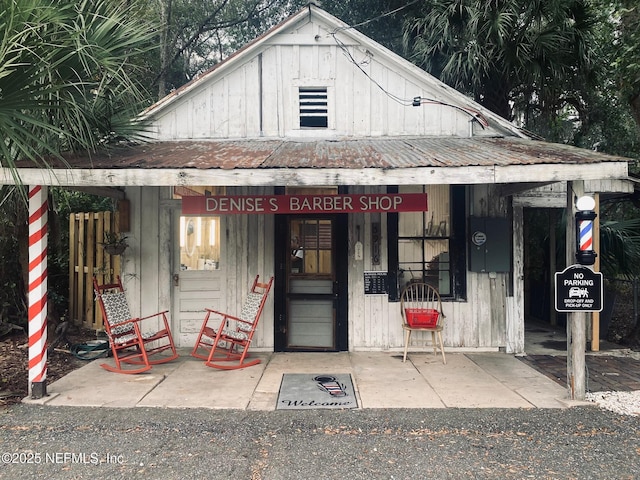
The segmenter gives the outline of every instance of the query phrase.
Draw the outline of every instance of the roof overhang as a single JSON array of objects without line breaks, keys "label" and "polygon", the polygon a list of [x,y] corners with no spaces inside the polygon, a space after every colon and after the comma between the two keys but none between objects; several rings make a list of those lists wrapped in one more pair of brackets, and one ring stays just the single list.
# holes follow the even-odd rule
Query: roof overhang
[{"label": "roof overhang", "polygon": [[[338,185],[416,185],[439,184],[505,184],[531,181],[533,167],[526,165],[512,166],[436,167],[401,168],[392,170],[378,168],[356,169],[332,169],[297,168],[222,170],[173,169],[151,170],[139,168],[111,169],[16,169],[22,184],[74,187],[105,186],[117,187],[138,186],[193,186],[197,185],[226,186]],[[535,169],[535,180],[542,183],[578,180],[598,180],[627,178],[627,163],[608,163],[605,170],[598,164],[582,166],[578,169],[571,165],[555,165],[551,168]],[[1,168],[0,173],[3,184],[16,184],[10,169]]]},{"label": "roof overhang", "polygon": [[516,138],[396,137],[386,138],[311,140],[271,139],[220,141],[186,141],[150,143],[87,157],[69,157],[65,163],[54,161],[46,168],[39,168],[27,163],[18,164],[16,170],[0,169],[0,182],[13,185],[18,177],[21,183],[29,185],[49,185],[73,187],[180,186],[200,185],[223,186],[346,185],[477,184],[543,183],[574,180],[626,179],[628,175],[628,159],[563,145]]}]

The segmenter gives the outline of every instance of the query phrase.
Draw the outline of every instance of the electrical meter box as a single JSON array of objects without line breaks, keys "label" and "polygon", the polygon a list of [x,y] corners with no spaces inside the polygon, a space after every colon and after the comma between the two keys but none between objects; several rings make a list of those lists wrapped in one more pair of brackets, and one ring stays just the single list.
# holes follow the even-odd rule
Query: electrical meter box
[{"label": "electrical meter box", "polygon": [[508,219],[504,218],[478,217],[469,217],[469,239],[468,237],[470,271],[475,272],[509,272],[511,269],[511,232]]}]

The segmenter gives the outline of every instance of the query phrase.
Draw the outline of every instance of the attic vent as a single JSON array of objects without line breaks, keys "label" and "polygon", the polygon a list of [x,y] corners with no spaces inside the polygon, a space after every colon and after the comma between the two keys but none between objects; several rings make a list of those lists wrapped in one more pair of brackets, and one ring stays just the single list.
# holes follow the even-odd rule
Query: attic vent
[{"label": "attic vent", "polygon": [[327,87],[299,87],[299,94],[300,116],[300,127],[323,128],[328,128],[327,91]]}]

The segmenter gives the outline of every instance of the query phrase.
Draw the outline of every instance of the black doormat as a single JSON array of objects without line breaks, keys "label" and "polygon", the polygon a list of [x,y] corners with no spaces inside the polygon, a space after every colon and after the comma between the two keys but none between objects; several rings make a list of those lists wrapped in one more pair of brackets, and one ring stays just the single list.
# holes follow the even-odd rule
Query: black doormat
[{"label": "black doormat", "polygon": [[283,374],[276,409],[349,409],[358,407],[351,376],[350,374]]}]

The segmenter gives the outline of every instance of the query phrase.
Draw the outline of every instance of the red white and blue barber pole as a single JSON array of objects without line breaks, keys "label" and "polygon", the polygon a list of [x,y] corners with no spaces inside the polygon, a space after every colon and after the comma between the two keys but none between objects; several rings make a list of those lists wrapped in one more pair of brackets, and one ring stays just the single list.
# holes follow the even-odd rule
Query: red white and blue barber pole
[{"label": "red white and blue barber pole", "polygon": [[594,265],[597,254],[593,251],[593,222],[597,215],[593,210],[595,203],[591,197],[581,197],[577,203],[578,210],[575,215],[576,223],[576,241],[577,245],[576,258],[577,262],[582,265]]},{"label": "red white and blue barber pole", "polygon": [[29,361],[28,368],[29,392],[32,398],[42,398],[46,393],[47,357],[47,298],[48,282],[47,273],[48,207],[47,199],[48,191],[47,186],[32,186],[29,190],[29,259],[28,320],[29,342]]},{"label": "red white and blue barber pole", "polygon": [[580,241],[579,246],[579,250],[583,252],[593,249],[593,220],[581,220],[579,223],[579,235]]}]

